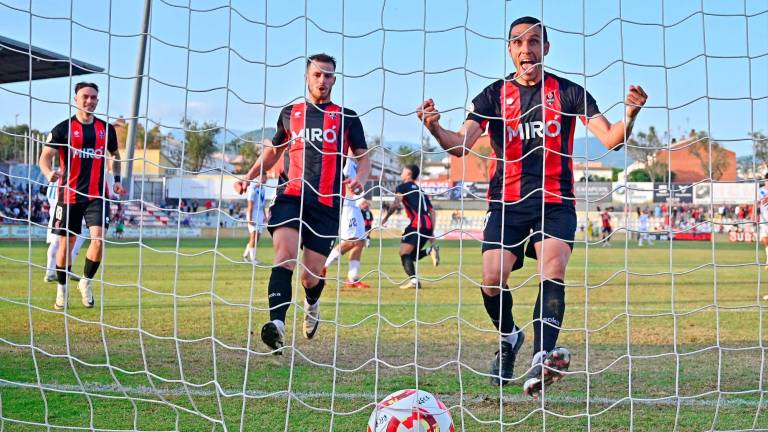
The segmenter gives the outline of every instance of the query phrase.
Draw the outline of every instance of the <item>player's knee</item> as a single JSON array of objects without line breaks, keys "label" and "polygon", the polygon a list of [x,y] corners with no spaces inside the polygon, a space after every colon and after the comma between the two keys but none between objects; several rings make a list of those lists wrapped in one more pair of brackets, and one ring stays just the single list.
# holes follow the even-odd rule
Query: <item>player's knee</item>
[{"label": "player's knee", "polygon": [[313,273],[306,269],[303,269],[300,276],[300,279],[302,286],[310,288],[316,286],[319,281],[320,271]]},{"label": "player's knee", "polygon": [[[483,271],[483,290],[489,295],[494,295],[498,294],[498,289],[503,285],[504,281],[500,272],[500,268],[496,268],[494,272],[493,269],[488,269]],[[489,290],[495,290],[496,294],[491,293]]]},{"label": "player's knee", "polygon": [[101,250],[103,246],[103,242],[102,240],[98,238],[95,238],[91,240],[90,247],[92,248],[100,251]]}]

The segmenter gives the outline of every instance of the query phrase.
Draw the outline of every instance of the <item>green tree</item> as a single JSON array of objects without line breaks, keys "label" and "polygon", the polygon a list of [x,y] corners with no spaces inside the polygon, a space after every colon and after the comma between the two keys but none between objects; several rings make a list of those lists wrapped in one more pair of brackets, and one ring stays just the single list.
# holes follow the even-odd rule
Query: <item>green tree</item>
[{"label": "green tree", "polygon": [[242,142],[239,147],[239,154],[243,159],[243,160],[237,171],[237,174],[245,174],[253,165],[259,157],[261,155],[264,145],[258,143],[248,142]]},{"label": "green tree", "polygon": [[[29,125],[23,124],[17,125],[8,125],[0,128],[0,160],[7,161],[16,160],[20,161],[24,159],[25,155],[25,143],[29,143],[28,137],[42,135],[39,131],[33,129],[30,131]],[[38,155],[27,155],[32,157],[33,162],[36,162]]]},{"label": "green tree", "polygon": [[[143,124],[138,121],[136,129],[136,135],[135,150],[144,149],[146,142],[146,149],[160,149],[163,138],[159,125],[154,125],[147,134]],[[127,143],[128,127],[128,123],[121,118],[113,123],[118,140],[119,146],[124,148]]]},{"label": "green tree", "polygon": [[768,163],[768,137],[761,131],[756,131],[751,133],[750,133],[753,143],[754,154],[758,161],[762,161]]},{"label": "green tree", "polygon": [[215,137],[218,132],[218,125],[214,122],[205,122],[201,125],[195,120],[188,120],[182,121],[185,131],[184,165],[186,169],[195,173],[200,172],[205,164],[216,150]]},{"label": "green tree", "polygon": [[666,181],[668,171],[666,162],[657,159],[656,155],[658,151],[665,148],[655,128],[656,127],[650,126],[647,132],[639,132],[628,139],[627,151],[632,158],[644,164],[648,179],[661,179],[658,181]]}]

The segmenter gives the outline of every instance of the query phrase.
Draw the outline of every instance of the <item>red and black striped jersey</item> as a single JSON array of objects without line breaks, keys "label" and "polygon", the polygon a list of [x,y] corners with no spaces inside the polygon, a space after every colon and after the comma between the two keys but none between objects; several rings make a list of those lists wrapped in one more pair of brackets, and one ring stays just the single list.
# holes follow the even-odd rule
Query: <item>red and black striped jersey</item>
[{"label": "red and black striped jersey", "polygon": [[60,203],[67,204],[87,202],[91,200],[108,196],[105,178],[107,157],[106,152],[113,153],[117,151],[118,145],[116,133],[113,126],[100,119],[94,117],[90,124],[83,124],[74,116],[55,126],[48,136],[46,146],[51,147],[57,150],[62,174],[59,181],[59,189],[58,199]]},{"label": "red and black striped jersey", "polygon": [[529,197],[538,202],[543,198],[546,203],[574,203],[573,148],[573,141],[577,116],[585,123],[586,118],[600,114],[596,101],[584,88],[570,81],[547,73],[543,80],[533,86],[525,86],[516,82],[512,73],[505,79],[494,82],[473,99],[467,119],[477,121],[483,128],[487,126],[492,148],[489,170],[490,181],[487,199],[494,201],[515,202]]},{"label": "red and black striped jersey", "polygon": [[424,228],[425,229],[432,229],[434,224],[431,217],[432,203],[428,197],[415,182],[410,181],[401,184],[397,186],[395,192],[402,196],[402,203],[409,220],[409,226],[416,229]]},{"label": "red and black striped jersey", "polygon": [[354,111],[329,103],[315,105],[310,103],[299,103],[283,108],[277,122],[277,130],[272,142],[276,146],[288,145],[287,168],[284,172],[283,182],[277,193],[293,196],[302,196],[306,203],[319,203],[329,207],[337,208],[346,191],[342,187],[342,171],[349,149],[367,149],[364,132],[360,119]]}]

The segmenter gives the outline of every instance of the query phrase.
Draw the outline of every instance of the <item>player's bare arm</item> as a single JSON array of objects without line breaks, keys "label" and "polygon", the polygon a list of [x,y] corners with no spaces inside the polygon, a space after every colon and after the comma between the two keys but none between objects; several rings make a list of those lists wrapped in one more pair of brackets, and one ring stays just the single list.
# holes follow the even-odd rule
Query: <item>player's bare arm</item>
[{"label": "player's bare arm", "polygon": [[38,165],[42,173],[48,181],[52,182],[58,180],[60,173],[52,168],[53,160],[57,153],[57,150],[51,147],[44,146],[38,161]]},{"label": "player's bare arm", "polygon": [[118,149],[113,152],[110,152],[112,163],[112,173],[113,171],[115,182],[114,180],[113,192],[118,195],[125,193],[125,189],[121,183],[121,157]]},{"label": "player's bare arm", "polygon": [[587,120],[587,128],[609,149],[613,149],[622,145],[627,137],[631,135],[635,120],[641,109],[646,103],[648,96],[641,86],[630,85],[625,101],[625,119],[611,124],[602,114]]},{"label": "player's bare arm", "polygon": [[368,179],[371,167],[371,164],[367,149],[352,149],[352,152],[357,163],[357,174],[355,178],[349,180],[348,187],[355,194],[361,194],[364,190],[364,186]]},{"label": "player's bare arm", "polygon": [[402,194],[396,194],[394,200],[391,205],[390,205],[381,222],[381,226],[385,225],[390,216],[398,209],[401,207],[402,199]]},{"label": "player's bare arm", "polygon": [[417,108],[416,112],[418,117],[440,145],[444,149],[450,154],[458,157],[462,157],[467,154],[474,145],[483,132],[480,124],[473,120],[465,120],[461,128],[456,132],[445,129],[439,124],[440,114],[435,105],[433,99],[427,99]]},{"label": "player's bare arm", "polygon": [[252,167],[246,174],[244,180],[236,182],[233,184],[235,191],[239,194],[243,194],[247,188],[250,181],[255,178],[264,176],[262,174],[272,168],[281,158],[287,147],[287,145],[282,145],[278,146],[265,146],[264,150]]}]

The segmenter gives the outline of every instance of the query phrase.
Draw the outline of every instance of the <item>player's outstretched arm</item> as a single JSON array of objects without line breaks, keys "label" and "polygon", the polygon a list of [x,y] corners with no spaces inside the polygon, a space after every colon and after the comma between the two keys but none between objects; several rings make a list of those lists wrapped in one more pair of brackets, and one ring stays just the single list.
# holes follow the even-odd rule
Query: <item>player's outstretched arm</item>
[{"label": "player's outstretched arm", "polygon": [[648,96],[641,86],[631,85],[625,101],[625,119],[612,124],[602,115],[595,116],[587,121],[587,128],[609,149],[618,149],[631,134],[635,120],[641,109],[646,103]]},{"label": "player's outstretched arm", "polygon": [[235,191],[240,194],[244,193],[248,186],[248,182],[256,178],[262,178],[265,172],[272,168],[280,159],[287,147],[287,145],[281,145],[279,146],[265,146],[264,149],[259,157],[250,169],[244,176],[245,180],[236,182],[234,184]]},{"label": "player's outstretched arm", "polygon": [[402,194],[396,194],[393,203],[389,207],[387,211],[381,221],[381,226],[384,226],[389,218],[396,210],[400,208],[402,200]]},{"label": "player's outstretched arm", "polygon": [[458,132],[451,131],[443,128],[439,123],[440,115],[432,99],[427,99],[417,108],[416,113],[419,119],[435,138],[442,148],[451,154],[458,157],[462,157],[468,153],[483,132],[480,124],[473,120],[466,120]]},{"label": "player's outstretched arm", "polygon": [[56,156],[57,150],[48,146],[44,146],[42,150],[39,158],[38,165],[42,173],[48,181],[52,182],[57,180],[59,176],[58,171],[53,170],[52,165],[54,157]]}]

